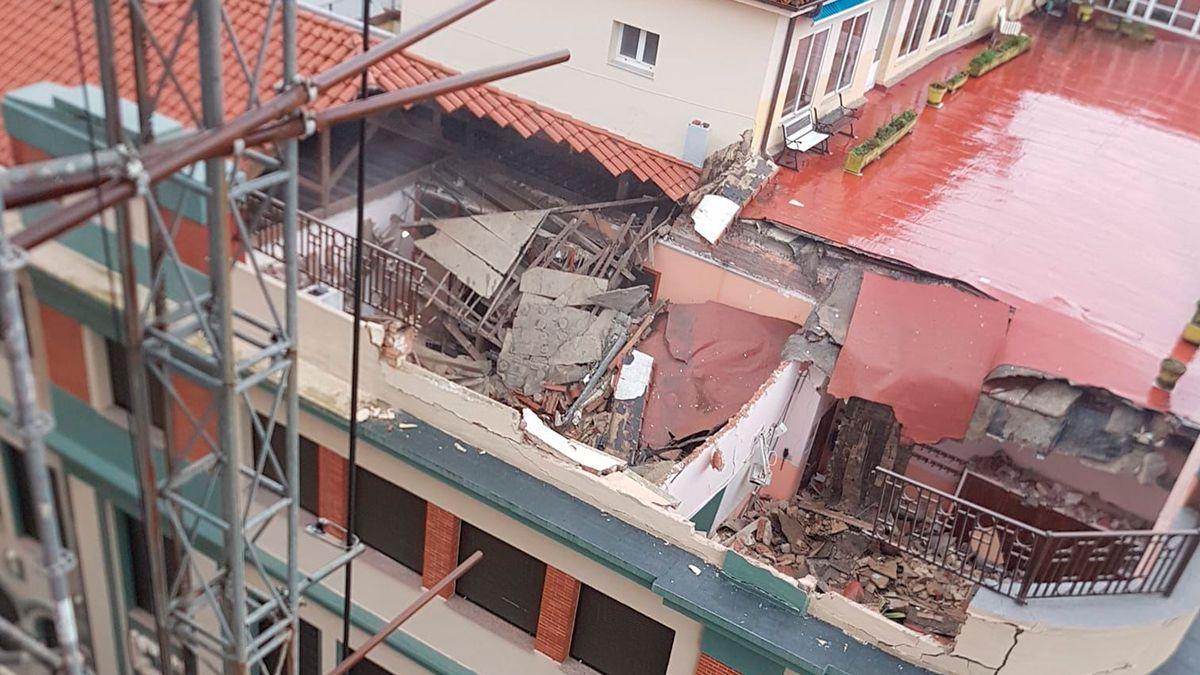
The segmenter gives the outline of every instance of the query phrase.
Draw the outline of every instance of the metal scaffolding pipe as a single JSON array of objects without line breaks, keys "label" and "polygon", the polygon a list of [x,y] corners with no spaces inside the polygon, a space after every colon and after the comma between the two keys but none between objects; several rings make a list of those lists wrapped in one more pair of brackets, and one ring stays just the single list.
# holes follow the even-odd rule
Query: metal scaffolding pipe
[{"label": "metal scaffolding pipe", "polygon": [[451,584],[455,582],[477,564],[483,557],[482,551],[476,551],[439,581],[424,592],[398,615],[370,638],[358,649],[345,658],[329,675],[344,675],[365,658],[368,653],[382,642],[435,597]]},{"label": "metal scaffolding pipe", "polygon": [[[499,66],[491,67],[438,80],[319,111],[312,116],[318,130],[340,123],[402,107],[457,91],[564,62],[570,58],[569,52],[563,50]],[[113,178],[103,183],[95,192],[63,207],[13,236],[14,243],[24,248],[33,248],[68,231],[121,201],[136,196],[136,186],[123,178]],[[305,123],[298,118],[265,126],[243,137],[247,148],[285,139],[301,137],[306,132]],[[234,142],[232,138],[222,146],[210,146],[198,160],[224,156],[232,153]],[[162,175],[158,164],[148,171],[154,183],[171,174]],[[63,195],[46,191],[41,197],[48,198]],[[25,194],[25,204],[38,201]],[[155,152],[153,158],[171,153]],[[94,181],[91,185],[81,185],[84,189],[96,186]],[[177,160],[162,160],[177,164]]]}]

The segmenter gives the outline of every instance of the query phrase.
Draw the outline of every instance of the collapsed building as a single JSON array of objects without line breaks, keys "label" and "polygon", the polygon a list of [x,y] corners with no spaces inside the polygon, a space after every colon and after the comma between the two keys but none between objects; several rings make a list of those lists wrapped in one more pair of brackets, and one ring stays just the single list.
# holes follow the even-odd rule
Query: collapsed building
[{"label": "collapsed building", "polygon": [[[752,134],[711,155],[702,167],[491,87],[370,120],[360,389],[370,403],[352,411],[345,394],[350,377],[354,185],[350,127],[335,127],[304,141],[301,250],[302,500],[310,524],[346,522],[346,421],[362,419],[366,444],[355,507],[369,551],[360,573],[356,639],[475,550],[486,551],[479,575],[463,577],[374,667],[390,672],[494,670],[498,662],[520,672],[1004,672],[1077,661],[1080,671],[1162,661],[1172,646],[1164,639],[1133,654],[1119,652],[1131,635],[1181,636],[1194,612],[1186,569],[1197,535],[1195,380],[1184,376],[1168,397],[1145,350],[1188,323],[1194,288],[1169,293],[1147,341],[1012,290],[1018,280],[945,264],[953,253],[985,260],[995,242],[978,235],[969,251],[950,251],[930,220],[880,204],[921,204],[971,178],[918,148],[864,180],[841,174],[839,155],[780,170],[759,154]],[[119,332],[107,317],[110,267],[97,243],[107,232],[102,222],[34,254],[43,364],[61,428],[55,442],[71,510],[69,536],[82,556],[106,562],[79,582],[93,605],[125,608],[109,632],[93,621],[89,635],[99,657],[118,664],[138,653],[148,631],[124,441]],[[86,148],[85,126],[95,121],[83,89],[35,80],[10,89],[4,100],[11,158],[21,163]],[[251,286],[250,265],[269,268],[281,256],[278,204],[259,192],[240,195],[238,218],[257,226],[237,268],[240,310],[254,316],[271,311]],[[995,97],[995,85],[1016,100],[1036,85],[984,81],[948,111],[935,147],[957,143],[967,166],[982,152],[964,130]],[[305,608],[300,657],[326,669],[341,646],[335,638],[340,598],[331,582]],[[322,59],[344,46],[348,26],[315,11],[304,15],[302,33]],[[177,175],[161,189],[180,199],[181,241],[194,236],[203,191],[197,181]],[[878,96],[874,92],[859,125],[893,114],[897,102],[940,75],[943,63]],[[382,86],[451,72],[414,55],[389,61],[377,77]],[[905,163],[934,175],[918,195],[871,192],[901,185]],[[181,418],[161,391],[162,432],[189,434],[204,424]],[[1152,58],[1180,55],[1178,43],[1123,54],[1139,73]],[[1075,611],[1121,614],[1097,628],[1051,603],[1081,598]],[[930,226],[908,239],[878,233],[910,220]],[[1051,67],[1018,62],[1028,80],[1048,87]],[[1186,269],[1194,249],[1159,251]],[[1087,52],[1046,50],[1074,68]],[[1052,46],[1066,40],[1051,23],[1037,34]],[[972,201],[963,222],[992,226]],[[158,119],[161,135],[182,129],[181,120]],[[133,549],[123,561],[101,532]],[[263,552],[280,551],[279,532],[268,532]],[[1053,239],[1060,257],[1079,229]],[[1004,186],[1013,203],[1029,186]],[[260,12],[258,3],[234,3],[240,12]]]}]

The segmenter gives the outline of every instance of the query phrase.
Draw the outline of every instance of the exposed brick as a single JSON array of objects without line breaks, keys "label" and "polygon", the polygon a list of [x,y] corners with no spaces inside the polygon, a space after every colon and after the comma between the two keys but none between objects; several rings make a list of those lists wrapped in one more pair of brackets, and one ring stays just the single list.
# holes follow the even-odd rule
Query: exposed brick
[{"label": "exposed brick", "polygon": [[[423,588],[430,588],[443,578],[457,566],[458,549],[461,521],[453,514],[430,503],[427,506],[422,582]],[[449,598],[454,593],[454,585],[450,584],[439,594],[444,598]]]},{"label": "exposed brick", "polygon": [[346,495],[348,476],[348,461],[330,449],[320,446],[318,452],[318,515],[345,527],[347,523],[346,504]]},{"label": "exposed brick", "polygon": [[[171,379],[173,388],[186,406],[187,412],[183,411],[178,403],[163,389],[170,418],[173,447],[177,453],[186,451],[188,461],[194,461],[211,452],[211,447],[202,436],[196,433],[196,426],[189,418],[189,414],[199,422],[203,423],[207,414],[206,432],[212,441],[218,441],[217,416],[212,404],[213,400],[213,392],[185,376],[172,374]],[[147,379],[156,377],[148,372]]]},{"label": "exposed brick", "polygon": [[696,675],[740,675],[740,672],[730,667],[710,656],[702,653],[698,661],[696,669]]},{"label": "exposed brick", "polygon": [[559,662],[565,661],[569,656],[580,590],[580,582],[569,575],[551,566],[547,566],[534,646],[536,650]]},{"label": "exposed brick", "polygon": [[12,158],[14,164],[22,164],[45,160],[51,157],[48,153],[36,147],[13,138],[9,141]]},{"label": "exposed brick", "polygon": [[34,347],[35,353],[39,348],[44,350],[51,380],[56,385],[83,401],[89,401],[89,391],[84,353],[83,330],[78,321],[44,304],[40,304],[40,315],[43,338],[43,345]]}]

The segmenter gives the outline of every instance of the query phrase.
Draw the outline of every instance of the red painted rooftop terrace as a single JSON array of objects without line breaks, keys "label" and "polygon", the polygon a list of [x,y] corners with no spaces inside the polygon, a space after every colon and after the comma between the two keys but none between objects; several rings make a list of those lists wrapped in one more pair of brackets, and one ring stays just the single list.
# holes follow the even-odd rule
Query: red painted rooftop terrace
[{"label": "red painted rooftop terrace", "polygon": [[[841,170],[851,139],[836,136],[831,156],[808,155],[799,171],[781,168],[744,210],[741,217],[767,220],[876,257],[902,262],[927,272],[960,280],[1016,308],[995,362],[1030,367],[1080,384],[1105,388],[1142,406],[1167,410],[1200,423],[1200,358],[1170,396],[1152,387],[1161,359],[1173,354],[1187,362],[1195,353],[1179,340],[1200,295],[1200,42],[1159,35],[1157,43],[1145,44],[1057,21],[1025,19],[1025,31],[1033,36],[1032,51],[970,82],[940,109],[923,108],[927,84],[959,70],[983,47],[977,43],[943,57],[890,90],[873,92],[857,131],[864,137],[896,113],[915,106],[921,114],[915,131],[857,177]],[[939,318],[930,316],[929,326],[936,331]]]}]

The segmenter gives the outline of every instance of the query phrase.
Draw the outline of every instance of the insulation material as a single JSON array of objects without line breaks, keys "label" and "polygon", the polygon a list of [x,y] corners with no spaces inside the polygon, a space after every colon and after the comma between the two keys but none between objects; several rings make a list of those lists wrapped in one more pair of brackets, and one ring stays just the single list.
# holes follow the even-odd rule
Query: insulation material
[{"label": "insulation material", "polygon": [[654,357],[654,370],[642,428],[642,445],[653,448],[663,447],[675,439],[718,427],[731,418],[754,394],[780,364],[782,347],[797,326],[793,323],[748,312],[717,303],[671,305],[657,320],[649,335],[639,345],[639,349]]},{"label": "insulation material", "polygon": [[858,397],[892,407],[906,437],[920,443],[933,443],[945,438],[962,438],[966,433],[984,380],[1001,349],[1007,330],[1009,307],[1002,303],[973,296],[950,287],[912,283],[868,273],[864,279],[847,336],[827,389],[831,395],[841,398]]}]

